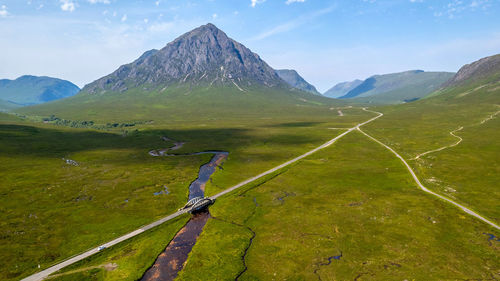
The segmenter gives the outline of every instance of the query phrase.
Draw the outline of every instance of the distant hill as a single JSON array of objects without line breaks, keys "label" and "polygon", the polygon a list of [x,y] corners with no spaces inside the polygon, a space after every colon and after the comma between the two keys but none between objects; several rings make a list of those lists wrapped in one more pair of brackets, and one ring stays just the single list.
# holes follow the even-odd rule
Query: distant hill
[{"label": "distant hill", "polygon": [[26,75],[13,80],[4,79],[0,80],[0,99],[4,101],[4,103],[16,106],[22,106],[38,104],[56,100],[63,98],[72,96],[79,92],[79,87],[68,81],[49,77],[39,77]]},{"label": "distant hill", "polygon": [[323,95],[327,97],[334,98],[338,98],[345,95],[350,91],[360,85],[363,81],[358,79],[356,79],[356,80],[348,82],[344,82],[336,84],[335,86],[326,91]]},{"label": "distant hill", "polygon": [[446,72],[425,72],[421,70],[413,70],[404,72],[381,75],[375,75],[365,80],[359,85],[340,98],[343,99],[351,99],[356,102],[364,103],[387,104],[402,103],[417,100],[426,96],[442,86],[448,80],[453,77],[454,73]]},{"label": "distant hill", "polygon": [[284,80],[286,82],[291,86],[298,89],[318,95],[320,95],[320,94],[314,86],[309,83],[294,70],[290,69],[282,69],[280,70],[276,70],[276,72],[280,78]]},{"label": "distant hill", "polygon": [[465,65],[457,72],[455,76],[444,84],[443,87],[452,87],[462,85],[483,79],[487,79],[496,82],[500,81],[500,54],[497,55],[486,57],[479,60],[470,64]]},{"label": "distant hill", "polygon": [[119,67],[116,71],[85,86],[77,96],[45,105],[40,105],[16,110],[25,114],[33,114],[44,116],[56,114],[60,117],[71,119],[111,121],[127,119],[144,120],[173,120],[204,117],[217,118],[224,116],[238,116],[249,115],[258,117],[266,113],[271,115],[277,112],[293,112],[299,110],[306,110],[308,106],[330,105],[333,101],[322,96],[294,89],[279,77],[275,70],[258,56],[243,45],[230,38],[222,31],[212,24],[206,24],[182,35],[159,50],[151,50],[146,52],[133,62]]}]

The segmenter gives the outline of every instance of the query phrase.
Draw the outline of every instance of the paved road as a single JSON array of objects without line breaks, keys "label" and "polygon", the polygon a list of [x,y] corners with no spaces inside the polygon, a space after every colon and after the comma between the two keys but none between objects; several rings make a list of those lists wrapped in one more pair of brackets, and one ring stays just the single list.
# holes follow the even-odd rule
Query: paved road
[{"label": "paved road", "polygon": [[[281,169],[310,155],[318,151],[331,145],[342,137],[356,129],[382,116],[384,114],[364,109],[363,110],[379,114],[377,116],[355,126],[349,129],[331,140],[308,152],[256,176],[246,180],[219,193],[211,197],[213,199],[217,198],[223,195],[233,191],[245,185],[265,176]],[[34,281],[43,280],[51,274],[65,267],[75,263],[93,255],[99,252],[98,246],[97,247],[72,257],[64,261],[28,277],[21,280],[24,281]],[[102,245],[101,246],[108,248],[128,239],[140,234],[150,229],[175,218],[187,212],[187,210],[183,210],[170,215],[152,223],[113,240]]]},{"label": "paved road", "polygon": [[460,204],[455,202],[448,198],[434,192],[428,189],[424,186],[421,183],[412,169],[406,161],[398,153],[388,146],[371,136],[366,133],[359,128],[356,128],[363,134],[386,148],[399,158],[404,164],[408,170],[419,187],[419,188],[428,193],[433,195],[454,205],[461,209],[465,212],[475,217],[497,229],[500,229],[500,227],[494,223],[485,218],[471,210]]}]

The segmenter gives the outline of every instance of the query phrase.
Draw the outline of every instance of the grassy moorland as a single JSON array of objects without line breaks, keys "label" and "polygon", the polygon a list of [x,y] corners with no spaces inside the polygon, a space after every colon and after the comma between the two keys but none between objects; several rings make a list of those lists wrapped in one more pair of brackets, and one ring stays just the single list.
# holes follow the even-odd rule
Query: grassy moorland
[{"label": "grassy moorland", "polygon": [[[177,153],[195,152],[205,150],[223,150],[231,152],[221,173],[221,178],[217,184],[227,186],[259,173],[302,153],[332,138],[341,131],[328,129],[334,127],[349,127],[371,117],[371,114],[357,109],[342,109],[346,116],[338,116],[336,109],[318,107],[307,114],[290,117],[291,113],[276,113],[273,119],[242,118],[177,124],[157,117],[154,123],[135,126],[137,130],[124,136],[119,129],[106,132],[86,129],[77,129],[40,123],[30,123],[9,115],[1,114],[0,125],[0,200],[1,232],[0,261],[1,265],[0,278],[4,280],[17,279],[35,272],[63,259],[116,237],[154,220],[171,213],[186,201],[188,184],[196,178],[199,166],[208,161],[209,155],[155,158],[148,155],[149,149],[169,147],[173,144],[160,140],[161,135],[188,142]],[[112,263],[117,263],[120,269],[109,274],[118,274],[113,278],[134,280],[140,271],[147,268],[183,222],[168,224],[156,235],[144,236],[139,244],[130,244],[132,248],[145,250],[110,249],[121,258],[113,258]],[[169,194],[153,195],[167,186]],[[142,263],[130,262],[142,256]],[[148,249],[152,249],[149,257],[143,253]],[[77,165],[69,164],[66,159],[76,161]],[[158,125],[163,122],[170,125]]]},{"label": "grassy moorland", "polygon": [[[179,275],[179,280],[233,280],[242,273],[239,280],[348,280],[430,280],[481,278],[497,278],[500,267],[498,260],[499,241],[490,240],[486,233],[498,234],[490,227],[442,201],[428,195],[419,190],[400,161],[382,147],[357,132],[353,132],[331,147],[321,151],[294,165],[218,200],[211,208],[212,216],[189,257],[186,267]],[[131,269],[122,257],[131,249],[140,249],[140,243],[129,241],[94,258],[89,259],[64,270],[65,274],[53,280],[88,280],[90,275],[95,280],[134,280],[132,270],[126,275],[117,268]],[[227,168],[215,174],[211,185],[207,186],[209,194],[216,192]],[[114,270],[106,270],[103,266],[114,262],[120,265]]]},{"label": "grassy moorland", "polygon": [[185,268],[177,280],[233,280],[242,273],[238,280],[448,280],[497,278],[500,267],[498,252],[500,245],[498,241],[488,241],[488,236],[482,233],[495,233],[491,227],[466,215],[457,209],[420,191],[416,186],[401,162],[385,149],[357,132],[353,132],[340,140],[335,145],[313,155],[264,182],[220,199],[210,208],[212,216],[190,255]]},{"label": "grassy moorland", "polygon": [[295,116],[307,117],[312,115],[318,117],[322,114],[312,113],[316,110],[327,112],[330,105],[338,105],[343,103],[323,97],[299,91],[292,91],[285,89],[277,89],[258,87],[249,88],[243,92],[234,87],[229,86],[221,87],[191,87],[181,84],[163,89],[156,89],[132,88],[125,93],[111,92],[103,94],[95,94],[81,93],[73,97],[32,107],[27,107],[16,110],[16,112],[29,115],[48,116],[55,114],[60,118],[79,120],[91,120],[97,123],[115,122],[119,120],[126,121],[145,121],[154,120],[154,125],[174,123],[178,125],[228,120],[258,120],[264,118],[282,118],[286,116],[293,120]]},{"label": "grassy moorland", "polygon": [[423,153],[456,143],[459,139],[449,133],[463,127],[453,134],[463,139],[460,144],[435,152],[427,154],[415,160],[409,161],[423,181],[426,186],[438,192],[464,204],[495,222],[500,224],[500,209],[497,204],[500,199],[500,191],[497,187],[500,180],[500,161],[498,157],[500,146],[498,140],[500,136],[500,115],[493,116],[500,108],[500,83],[486,80],[480,80],[440,92],[424,100],[396,107],[379,108],[386,115],[377,122],[367,125],[366,131],[392,147],[407,159],[412,159]]}]

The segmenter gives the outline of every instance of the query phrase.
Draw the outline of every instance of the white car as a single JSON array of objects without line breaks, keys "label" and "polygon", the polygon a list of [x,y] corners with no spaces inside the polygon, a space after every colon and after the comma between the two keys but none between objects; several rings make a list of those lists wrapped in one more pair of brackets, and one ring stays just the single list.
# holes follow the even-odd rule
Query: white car
[{"label": "white car", "polygon": [[104,246],[99,246],[98,249],[98,251],[102,251],[103,250],[107,248]]}]

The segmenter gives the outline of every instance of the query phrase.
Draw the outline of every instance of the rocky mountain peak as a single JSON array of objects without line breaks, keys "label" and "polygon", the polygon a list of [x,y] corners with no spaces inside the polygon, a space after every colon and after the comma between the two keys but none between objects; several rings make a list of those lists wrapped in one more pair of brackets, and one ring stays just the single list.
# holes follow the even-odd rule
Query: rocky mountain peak
[{"label": "rocky mountain peak", "polygon": [[130,64],[124,65],[111,74],[87,85],[82,92],[95,93],[102,93],[108,91],[122,92],[140,86],[146,88],[161,88],[180,83],[189,83],[193,85],[229,85],[243,91],[245,87],[257,84],[269,87],[275,87],[285,85],[272,68],[257,55],[243,45],[232,39],[214,25],[209,23],[182,35],[159,50],[152,50],[145,53],[138,59]]}]

